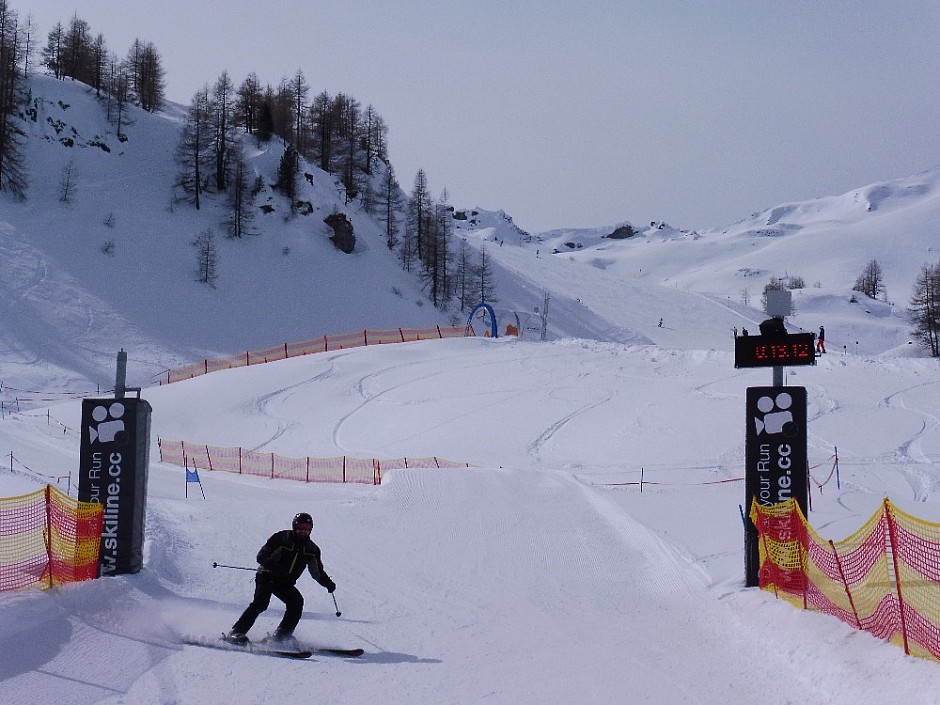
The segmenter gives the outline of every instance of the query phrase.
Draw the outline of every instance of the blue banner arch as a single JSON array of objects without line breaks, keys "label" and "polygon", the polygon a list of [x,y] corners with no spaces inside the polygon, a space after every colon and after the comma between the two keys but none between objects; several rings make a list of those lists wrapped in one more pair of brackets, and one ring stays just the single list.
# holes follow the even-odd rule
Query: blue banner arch
[{"label": "blue banner arch", "polygon": [[490,337],[494,338],[498,338],[498,330],[496,316],[492,307],[484,302],[479,304],[472,310],[468,320],[468,325],[472,325],[473,319],[475,315],[480,309],[484,309],[486,313],[490,316]]}]

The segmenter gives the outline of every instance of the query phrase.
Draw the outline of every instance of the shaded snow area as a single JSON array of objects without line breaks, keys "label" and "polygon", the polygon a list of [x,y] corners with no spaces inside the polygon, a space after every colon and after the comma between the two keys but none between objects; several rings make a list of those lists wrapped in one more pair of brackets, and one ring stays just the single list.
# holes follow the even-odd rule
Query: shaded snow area
[{"label": "shaded snow area", "polygon": [[[759,330],[762,288],[770,277],[802,276],[789,329],[813,331],[825,324],[829,351],[814,367],[789,368],[785,382],[807,388],[813,495],[810,523],[825,537],[840,540],[860,528],[887,496],[907,513],[940,523],[940,371],[911,338],[905,306],[920,265],[936,261],[937,174],[926,174],[812,202],[780,205],[719,231],[689,231],[658,223],[615,241],[602,229],[524,234],[505,213],[474,211],[454,228],[475,252],[485,249],[494,270],[500,333],[519,316],[523,337],[465,338],[355,348],[220,372],[162,387],[149,382],[161,369],[203,358],[365,328],[463,323],[469,311],[438,311],[384,243],[379,225],[336,195],[331,177],[310,167],[317,216],[256,221],[259,234],[238,242],[220,238],[220,278],[215,290],[193,281],[192,238],[207,226],[218,227],[221,206],[211,200],[201,212],[170,200],[176,114],[136,115],[124,146],[114,141],[98,104],[79,86],[37,77],[47,110],[70,116],[79,134],[111,144],[113,149],[72,146],[29,133],[34,187],[27,202],[0,201],[0,397],[0,453],[16,461],[0,470],[0,496],[22,495],[78,468],[80,397],[111,390],[116,350],[127,349],[129,381],[154,408],[143,571],[55,589],[0,594],[0,698],[4,703],[136,705],[330,703],[353,705],[621,703],[731,705],[940,703],[940,664],[904,656],[903,651],[825,615],[803,612],[757,589],[745,589],[742,518],[746,388],[771,384],[771,371],[734,369],[733,328]],[[311,513],[336,600],[306,575],[297,583],[307,600],[296,636],[307,645],[364,648],[363,657],[292,661],[185,645],[187,637],[212,638],[228,630],[252,597],[252,573],[213,565],[252,567],[261,544],[300,511]],[[298,457],[400,458],[438,456],[471,464],[471,468],[391,470],[380,485],[308,484],[200,470],[205,499],[180,468],[159,462],[156,437]],[[347,256],[332,247],[322,217],[345,208],[357,229],[357,250]],[[886,269],[887,301],[851,296],[854,280],[873,257]],[[54,186],[69,159],[80,174],[73,202],[59,203]],[[280,154],[274,145],[254,146],[252,167],[270,182]],[[249,635],[258,640],[275,628],[284,608],[275,598]],[[538,330],[547,295],[549,306],[545,341]],[[838,447],[840,486],[830,471]],[[270,189],[263,195],[277,209],[284,205]],[[113,237],[113,255],[99,249]]]}]

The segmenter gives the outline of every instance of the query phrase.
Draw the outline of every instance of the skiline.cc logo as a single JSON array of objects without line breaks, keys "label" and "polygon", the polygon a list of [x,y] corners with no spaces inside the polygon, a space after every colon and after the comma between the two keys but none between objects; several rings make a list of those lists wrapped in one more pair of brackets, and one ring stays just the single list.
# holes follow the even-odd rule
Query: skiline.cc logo
[{"label": "skiline.cc logo", "polygon": [[125,430],[125,424],[122,418],[125,411],[124,405],[118,401],[107,406],[101,405],[95,407],[92,411],[92,418],[98,425],[88,427],[90,444],[98,441],[102,443],[116,442],[120,444],[126,443],[127,437]]},{"label": "skiline.cc logo", "polygon": [[757,409],[764,415],[760,417],[755,417],[754,421],[757,434],[765,433],[769,435],[782,434],[789,436],[794,435],[796,431],[793,421],[793,415],[790,409],[793,403],[792,396],[786,392],[782,392],[774,396],[761,396],[757,402]]}]

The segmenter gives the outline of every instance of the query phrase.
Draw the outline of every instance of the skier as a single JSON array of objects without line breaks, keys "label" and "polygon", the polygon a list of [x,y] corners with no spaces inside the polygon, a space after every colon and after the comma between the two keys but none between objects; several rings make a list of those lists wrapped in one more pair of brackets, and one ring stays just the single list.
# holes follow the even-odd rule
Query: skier
[{"label": "skier", "polygon": [[817,338],[816,351],[817,354],[826,354],[825,345],[825,330],[823,326],[820,326],[818,336]]},{"label": "skier", "polygon": [[282,644],[294,642],[293,633],[302,615],[304,598],[294,584],[306,568],[314,579],[332,594],[337,586],[324,570],[320,549],[310,538],[313,527],[313,520],[310,514],[303,512],[294,515],[291,529],[279,531],[271,536],[257,554],[258,567],[255,579],[256,584],[253,599],[224,639],[234,644],[248,644],[247,634],[259,615],[267,609],[272,595],[285,603],[286,611],[271,640]]}]

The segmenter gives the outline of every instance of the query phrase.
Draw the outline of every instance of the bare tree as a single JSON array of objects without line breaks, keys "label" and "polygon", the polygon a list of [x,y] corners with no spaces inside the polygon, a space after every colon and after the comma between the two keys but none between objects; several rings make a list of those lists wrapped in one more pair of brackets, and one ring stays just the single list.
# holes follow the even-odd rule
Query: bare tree
[{"label": "bare tree", "polygon": [[394,170],[390,162],[386,161],[385,166],[385,173],[382,179],[378,200],[379,219],[384,223],[387,248],[392,249],[398,244],[399,220],[399,214],[402,208],[403,196],[401,189],[396,179]]},{"label": "bare tree", "polygon": [[259,120],[262,101],[262,93],[260,83],[255,73],[250,73],[238,88],[235,109],[235,121],[247,134],[254,134],[259,126]]},{"label": "bare tree", "polygon": [[290,205],[290,212],[293,214],[295,207],[297,192],[297,181],[299,173],[299,155],[292,145],[287,144],[280,160],[278,171],[278,177],[275,187],[288,198]]},{"label": "bare tree", "polygon": [[135,39],[128,53],[126,61],[130,78],[131,90],[141,108],[149,112],[156,112],[161,109],[165,98],[165,72],[162,65],[162,61],[153,43]]},{"label": "bare tree", "polygon": [[69,160],[67,164],[63,166],[60,177],[58,188],[59,201],[65,203],[71,203],[76,191],[76,169],[73,160]]},{"label": "bare tree", "polygon": [[181,133],[180,141],[177,148],[177,163],[179,168],[177,184],[187,193],[191,194],[193,203],[198,210],[201,204],[201,195],[213,164],[213,133],[209,117],[209,96],[208,85],[193,96]]},{"label": "bare tree", "polygon": [[208,106],[210,123],[213,133],[213,150],[215,166],[215,182],[216,190],[220,192],[227,190],[228,178],[233,166],[232,153],[235,149],[236,135],[234,116],[235,88],[233,83],[229,77],[227,71],[223,71],[214,86]]},{"label": "bare tree", "polygon": [[46,46],[41,51],[41,64],[51,71],[55,78],[60,79],[64,77],[63,72],[62,47],[65,31],[61,23],[57,23],[48,34]]},{"label": "bare tree", "polygon": [[307,111],[306,104],[309,88],[302,70],[298,69],[289,86],[292,110],[292,139],[295,149],[301,154],[306,154],[307,133],[306,116]]},{"label": "bare tree", "polygon": [[6,0],[0,0],[0,189],[8,191],[18,198],[25,198],[28,182],[22,141],[24,133],[20,125],[20,110],[25,100],[23,89],[25,68],[21,71],[20,65],[25,61],[18,25],[17,14],[9,8]]},{"label": "bare tree", "polygon": [[107,96],[106,109],[108,120],[116,124],[116,132],[119,139],[124,140],[123,128],[129,124],[128,115],[128,107],[130,103],[130,80],[127,69],[126,64],[120,61],[116,54],[111,53],[108,62]]},{"label": "bare tree", "polygon": [[227,190],[228,200],[227,233],[230,238],[240,238],[250,233],[248,229],[253,219],[254,212],[252,208],[253,197],[247,166],[241,150],[236,147],[233,151],[232,158],[233,169],[231,179]]},{"label": "bare tree", "polygon": [[878,298],[879,294],[886,294],[886,289],[882,269],[880,264],[875,258],[868,262],[856,281],[853,290],[858,291],[873,299]]},{"label": "bare tree", "polygon": [[925,264],[919,274],[914,286],[910,301],[909,312],[910,318],[914,326],[914,334],[934,357],[940,357],[940,263],[932,265]]},{"label": "bare tree", "polygon": [[321,170],[332,173],[334,125],[333,101],[325,90],[316,96],[310,108],[310,116],[312,131],[311,155]]},{"label": "bare tree", "polygon": [[477,271],[478,275],[478,282],[479,286],[478,291],[480,298],[480,302],[496,303],[498,300],[495,296],[495,290],[496,284],[490,260],[487,255],[485,242],[481,247],[480,256],[480,264]]},{"label": "bare tree", "polygon": [[338,155],[340,176],[345,189],[345,199],[346,203],[357,196],[360,190],[360,183],[359,174],[362,169],[360,118],[361,108],[359,102],[350,96],[340,94],[335,98],[335,110],[341,149]]},{"label": "bare tree", "polygon": [[215,237],[212,228],[201,231],[192,244],[197,249],[197,280],[214,288],[218,277],[218,253],[215,241]]},{"label": "bare tree", "polygon": [[412,191],[408,204],[406,223],[406,236],[413,241],[417,257],[423,264],[427,255],[428,245],[428,224],[430,220],[429,216],[431,209],[431,199],[426,175],[423,169],[419,169],[416,174]]}]

